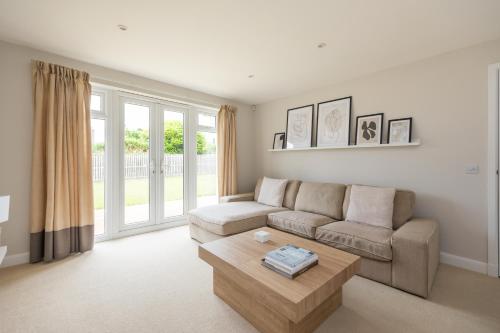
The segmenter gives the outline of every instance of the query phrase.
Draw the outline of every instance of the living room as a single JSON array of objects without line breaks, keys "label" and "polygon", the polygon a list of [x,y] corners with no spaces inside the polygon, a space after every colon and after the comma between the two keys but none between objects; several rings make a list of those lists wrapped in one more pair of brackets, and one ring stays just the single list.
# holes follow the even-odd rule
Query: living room
[{"label": "living room", "polygon": [[[0,173],[0,332],[500,332],[499,201],[500,26],[498,1],[320,1],[316,2],[282,1],[157,1],[129,2],[0,1],[0,153],[3,161]],[[306,261],[291,268],[275,258],[276,252]]]}]

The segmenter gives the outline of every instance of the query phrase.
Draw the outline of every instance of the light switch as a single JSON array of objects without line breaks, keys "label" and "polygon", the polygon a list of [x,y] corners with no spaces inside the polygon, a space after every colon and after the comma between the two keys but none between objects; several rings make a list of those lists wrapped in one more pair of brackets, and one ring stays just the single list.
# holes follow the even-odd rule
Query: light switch
[{"label": "light switch", "polygon": [[465,168],[465,174],[478,174],[479,172],[479,166],[477,165],[467,165]]}]

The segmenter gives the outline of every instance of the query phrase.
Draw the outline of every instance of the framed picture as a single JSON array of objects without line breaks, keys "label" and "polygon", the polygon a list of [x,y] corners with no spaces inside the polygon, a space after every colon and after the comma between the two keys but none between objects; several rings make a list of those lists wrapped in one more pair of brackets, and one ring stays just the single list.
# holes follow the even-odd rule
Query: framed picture
[{"label": "framed picture", "polygon": [[286,142],[286,149],[295,148],[306,148],[312,146],[312,131],[313,121],[314,105],[310,105],[299,107],[287,110]]},{"label": "framed picture", "polygon": [[367,115],[357,117],[356,126],[356,138],[355,145],[362,145],[381,144],[382,142],[383,117],[383,113],[379,113],[375,114]]},{"label": "framed picture", "polygon": [[410,116],[409,118],[393,119],[388,121],[388,144],[406,143],[411,143],[412,125],[412,119]]},{"label": "framed picture", "polygon": [[276,133],[274,134],[273,145],[272,149],[285,149],[285,143],[286,143],[285,139],[286,135],[284,132],[279,132],[281,133]]},{"label": "framed picture", "polygon": [[344,98],[318,103],[317,108],[316,142],[318,147],[336,147],[347,146],[349,145],[351,118],[351,102],[352,98],[350,96]]}]

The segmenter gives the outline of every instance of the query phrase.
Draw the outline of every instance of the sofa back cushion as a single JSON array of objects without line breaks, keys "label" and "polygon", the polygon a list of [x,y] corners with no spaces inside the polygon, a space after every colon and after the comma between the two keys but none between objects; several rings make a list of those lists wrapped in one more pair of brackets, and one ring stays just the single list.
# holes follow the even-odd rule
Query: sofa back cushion
[{"label": "sofa back cushion", "polygon": [[260,177],[257,181],[256,186],[254,192],[254,201],[258,201],[259,196],[260,194],[260,190],[262,185],[263,177]]},{"label": "sofa back cushion", "polygon": [[276,207],[282,207],[286,188],[288,181],[287,179],[276,179],[265,177],[262,181],[260,193],[257,202],[263,204]]},{"label": "sofa back cushion", "polygon": [[295,204],[295,210],[297,210],[314,213],[327,216],[337,220],[341,220],[343,211],[342,211],[346,186],[342,184],[326,183],[302,182],[298,192]]},{"label": "sofa back cushion", "polygon": [[[403,225],[413,217],[413,212],[415,204],[416,199],[416,195],[413,191],[401,190],[397,189],[395,195],[394,199],[393,218],[393,229],[397,229]],[[342,219],[346,219],[350,199],[351,185],[346,186],[345,199],[343,205],[343,215]]]},{"label": "sofa back cushion", "polygon": [[393,228],[393,212],[395,192],[394,188],[377,187],[369,186],[352,185],[351,188],[350,201],[347,213],[346,220],[385,228],[392,230]]},{"label": "sofa back cushion", "polygon": [[[294,210],[297,195],[301,182],[302,181],[296,180],[288,180],[288,182],[285,191],[285,195],[283,201],[283,206],[289,209]],[[254,200],[257,201],[259,196],[262,183],[263,177],[260,177],[257,181],[254,193]]]}]

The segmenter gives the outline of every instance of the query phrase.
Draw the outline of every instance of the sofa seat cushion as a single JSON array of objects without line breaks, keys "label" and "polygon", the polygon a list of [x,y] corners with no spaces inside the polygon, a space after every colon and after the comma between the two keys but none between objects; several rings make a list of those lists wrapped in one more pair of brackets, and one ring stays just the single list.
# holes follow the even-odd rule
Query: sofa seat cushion
[{"label": "sofa seat cushion", "polygon": [[219,235],[230,235],[246,231],[265,226],[267,221],[267,215],[270,213],[286,210],[286,208],[269,206],[252,201],[244,201],[240,202],[232,202],[202,207],[192,210],[188,214],[188,221],[206,230]]},{"label": "sofa seat cushion", "polygon": [[339,249],[367,258],[383,261],[392,261],[392,253],[391,240],[393,231],[386,228],[373,226],[361,223],[346,221],[341,221],[328,224],[317,228],[315,237],[318,241]]},{"label": "sofa seat cushion", "polygon": [[272,213],[268,215],[267,224],[272,227],[298,235],[304,237],[312,239],[315,239],[316,228],[333,222],[335,221],[327,216],[301,211],[284,211],[280,212]]}]

